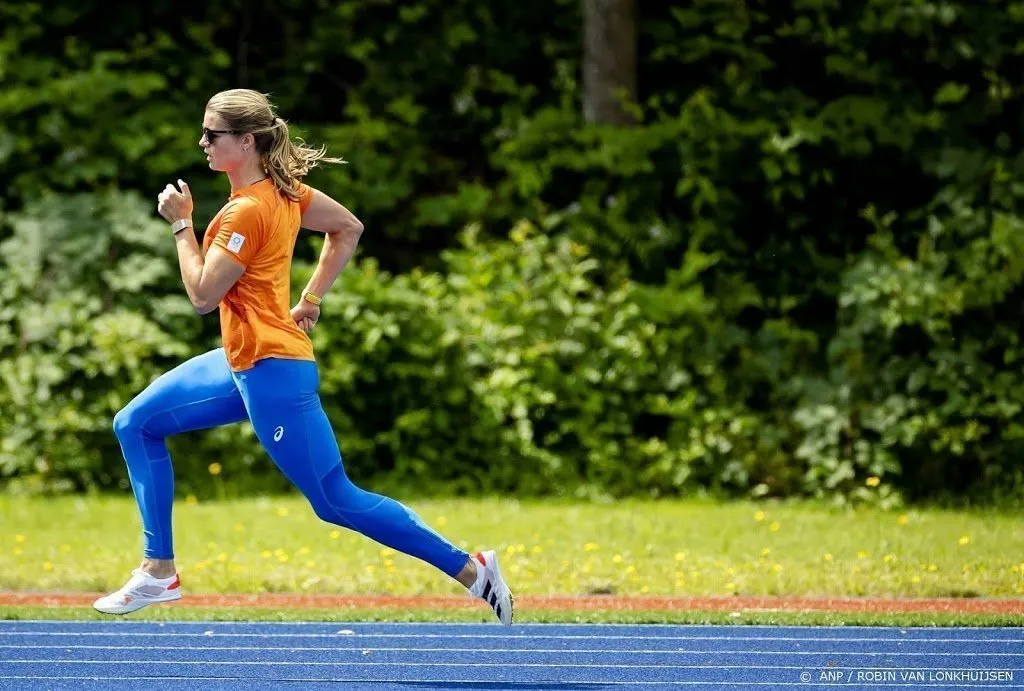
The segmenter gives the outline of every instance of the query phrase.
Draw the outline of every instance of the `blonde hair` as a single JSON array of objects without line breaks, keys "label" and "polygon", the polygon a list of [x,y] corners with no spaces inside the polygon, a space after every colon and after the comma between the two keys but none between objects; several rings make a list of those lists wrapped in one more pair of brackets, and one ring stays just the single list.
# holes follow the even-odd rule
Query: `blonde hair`
[{"label": "blonde hair", "polygon": [[346,163],[343,159],[326,157],[326,148],[315,149],[307,146],[302,139],[291,140],[287,123],[275,113],[274,107],[266,94],[247,89],[233,89],[216,93],[208,102],[206,108],[221,117],[229,129],[253,134],[257,151],[261,156],[263,166],[279,191],[294,201],[298,201],[298,183],[317,163]]}]

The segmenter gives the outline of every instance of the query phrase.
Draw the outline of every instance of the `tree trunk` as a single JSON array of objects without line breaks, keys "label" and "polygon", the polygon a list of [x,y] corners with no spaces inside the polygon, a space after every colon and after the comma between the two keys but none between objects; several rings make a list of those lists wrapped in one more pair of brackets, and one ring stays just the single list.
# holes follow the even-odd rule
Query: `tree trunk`
[{"label": "tree trunk", "polygon": [[636,49],[635,0],[582,0],[584,11],[583,100],[583,116],[587,123],[626,125],[633,123],[633,118],[622,105],[624,99],[629,102],[636,100]]}]

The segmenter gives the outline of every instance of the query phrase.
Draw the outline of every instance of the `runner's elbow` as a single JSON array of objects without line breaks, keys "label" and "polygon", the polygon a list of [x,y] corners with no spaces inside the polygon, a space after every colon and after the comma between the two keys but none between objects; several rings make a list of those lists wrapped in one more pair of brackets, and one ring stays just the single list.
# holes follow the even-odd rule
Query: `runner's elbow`
[{"label": "runner's elbow", "polygon": [[219,303],[215,302],[211,303],[211,302],[196,299],[192,301],[195,311],[200,315],[204,315],[215,311],[218,307]]},{"label": "runner's elbow", "polygon": [[364,226],[362,222],[351,213],[346,213],[339,218],[336,223],[334,223],[330,232],[340,234],[358,237],[362,234]]}]

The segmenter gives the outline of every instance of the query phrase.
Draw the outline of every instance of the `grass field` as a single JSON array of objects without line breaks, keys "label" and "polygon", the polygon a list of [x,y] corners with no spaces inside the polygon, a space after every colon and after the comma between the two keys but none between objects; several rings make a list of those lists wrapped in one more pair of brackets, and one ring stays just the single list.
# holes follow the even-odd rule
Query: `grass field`
[{"label": "grass field", "polygon": [[[504,573],[517,594],[591,594],[899,596],[1013,597],[1024,594],[1024,524],[1016,514],[989,512],[841,510],[811,504],[717,503],[698,501],[627,502],[588,504],[491,499],[408,502],[426,522],[467,550],[489,547],[500,551]],[[454,594],[461,588],[425,564],[318,520],[301,497],[274,497],[216,503],[178,502],[173,517],[178,568],[190,592],[252,593],[271,592],[362,594]],[[72,497],[37,499],[0,496],[0,590],[99,592],[118,588],[141,559],[141,527],[132,497]]]}]

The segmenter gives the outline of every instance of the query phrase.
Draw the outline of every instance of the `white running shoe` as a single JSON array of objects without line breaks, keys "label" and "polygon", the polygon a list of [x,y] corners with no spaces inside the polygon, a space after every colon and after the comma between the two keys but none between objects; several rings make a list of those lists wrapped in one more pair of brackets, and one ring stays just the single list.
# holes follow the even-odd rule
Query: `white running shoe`
[{"label": "white running shoe", "polygon": [[163,579],[158,579],[139,569],[134,569],[131,578],[121,589],[109,595],[99,598],[93,603],[93,607],[98,611],[109,614],[125,614],[136,611],[150,604],[175,601],[181,598],[180,580],[177,574],[171,578]]},{"label": "white running shoe", "polygon": [[503,625],[509,626],[513,623],[514,609],[514,598],[499,569],[497,555],[493,550],[480,553],[476,553],[473,557],[477,562],[478,576],[473,586],[469,589],[472,596],[481,598],[489,604]]}]

